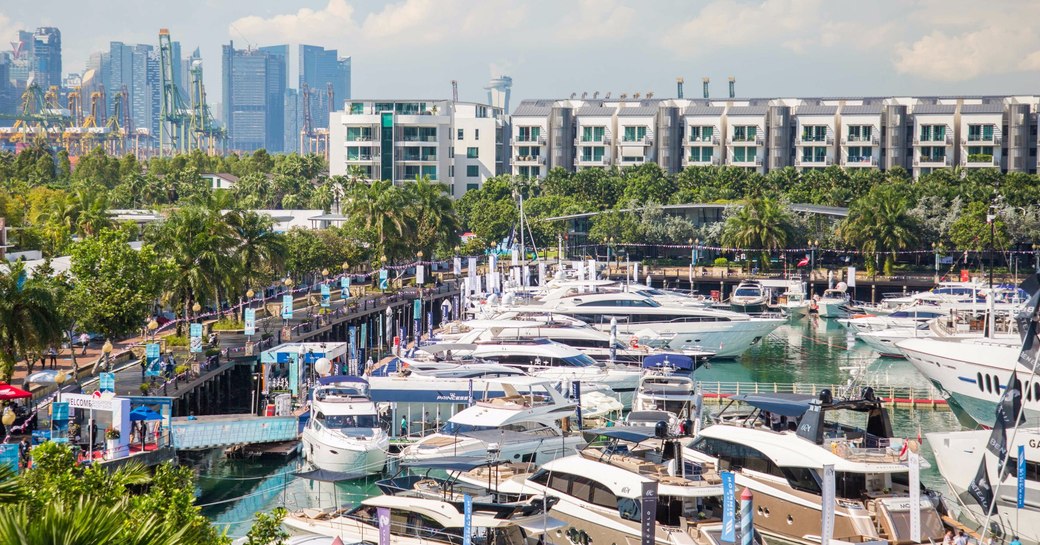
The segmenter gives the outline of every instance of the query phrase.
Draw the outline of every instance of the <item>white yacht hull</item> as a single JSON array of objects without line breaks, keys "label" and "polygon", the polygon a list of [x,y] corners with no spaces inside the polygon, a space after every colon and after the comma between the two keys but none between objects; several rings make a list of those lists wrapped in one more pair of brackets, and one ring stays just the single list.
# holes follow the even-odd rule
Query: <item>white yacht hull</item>
[{"label": "white yacht hull", "polygon": [[328,434],[307,427],[301,435],[304,458],[319,469],[354,474],[360,476],[380,473],[385,466],[389,442],[385,435],[380,438],[364,441],[341,441],[336,438],[322,437]]},{"label": "white yacht hull", "polygon": [[[736,358],[754,344],[784,323],[783,319],[757,318],[745,321],[713,322],[685,322],[619,325],[619,335],[623,341],[635,336],[640,344],[646,344],[678,351],[692,349],[701,349],[715,352],[715,358]],[[597,327],[609,331],[610,325],[597,325]]]},{"label": "white yacht hull", "polygon": [[[507,461],[540,464],[573,454],[575,449],[584,445],[584,441],[580,435],[569,435],[561,437],[546,437],[536,440],[511,443],[499,443],[500,452],[498,459]],[[454,437],[436,434],[425,439],[424,441],[443,439],[439,442],[449,441],[454,444],[433,448],[427,448],[421,444],[410,445],[402,453],[402,459],[409,461],[427,461],[456,456],[486,458],[488,454],[488,442],[459,437],[459,442],[453,442]]]},{"label": "white yacht hull", "polygon": [[[1017,509],[1017,477],[1015,467],[1011,467],[1008,476],[998,485],[998,471],[996,457],[986,451],[985,446],[991,432],[987,430],[968,431],[926,434],[935,456],[940,472],[954,493],[959,497],[961,505],[967,508],[977,525],[981,527],[987,515],[967,492],[967,488],[973,479],[982,457],[985,456],[989,479],[994,488],[997,507],[991,519],[1002,527],[1005,539],[1010,540],[1008,536],[1016,535],[1025,543],[1035,544],[1040,543],[1040,482],[1027,479],[1025,487],[1025,508]],[[1015,440],[1016,444],[1034,444],[1040,438],[1036,431],[1019,430]],[[1027,458],[1034,462],[1035,448],[1026,446]],[[1010,449],[1012,458],[1017,456],[1017,447],[1012,445]]]},{"label": "white yacht hull", "polygon": [[994,412],[1002,390],[1013,371],[1018,370],[1018,379],[1023,382],[1023,387],[1033,391],[1023,394],[1023,404],[1027,419],[1040,422],[1040,400],[1036,394],[1040,392],[1040,375],[1029,381],[1030,371],[1016,364],[1020,348],[1018,342],[1010,338],[1006,341],[983,339],[952,339],[916,338],[898,342],[897,346],[918,371],[950,397],[973,419],[981,425],[989,426],[993,424]]},{"label": "white yacht hull", "polygon": [[857,334],[857,338],[863,342],[880,355],[886,357],[893,357],[904,358],[906,357],[897,345],[898,342],[907,339],[917,337],[917,330],[913,329],[904,329],[898,328],[879,331],[868,331]]},{"label": "white yacht hull", "polygon": [[782,311],[791,319],[797,320],[808,316],[809,312],[809,306],[808,302],[799,304],[787,305],[781,305]]},{"label": "white yacht hull", "polygon": [[848,315],[848,302],[843,300],[842,301],[832,300],[824,300],[822,299],[817,302],[818,315],[825,318],[841,318]]}]

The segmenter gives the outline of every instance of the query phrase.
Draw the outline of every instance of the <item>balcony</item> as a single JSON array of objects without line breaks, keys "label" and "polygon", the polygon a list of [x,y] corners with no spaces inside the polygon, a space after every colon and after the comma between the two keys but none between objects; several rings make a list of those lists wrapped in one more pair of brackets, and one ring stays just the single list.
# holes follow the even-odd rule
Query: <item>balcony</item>
[{"label": "balcony", "polygon": [[758,135],[753,138],[747,138],[739,139],[731,137],[732,138],[727,139],[727,144],[733,145],[750,144],[754,144],[761,147],[764,143],[764,138],[760,135]]},{"label": "balcony", "polygon": [[999,158],[991,154],[968,154],[962,158],[961,165],[970,168],[985,168],[1000,167],[1000,162]]},{"label": "balcony", "polygon": [[998,146],[1002,144],[1002,139],[999,134],[995,134],[988,138],[980,136],[974,137],[970,137],[962,139],[962,145],[989,145]]},{"label": "balcony", "polygon": [[592,138],[587,140],[582,137],[576,137],[574,143],[575,147],[586,145],[609,145],[611,141],[610,135],[603,135],[602,139],[598,140]]},{"label": "balcony", "polygon": [[544,145],[546,141],[544,136],[540,134],[536,137],[529,136],[525,138],[518,134],[514,138],[514,142],[529,144],[527,145],[538,143],[536,144]]},{"label": "balcony", "polygon": [[378,160],[378,156],[371,154],[363,155],[352,156],[354,157],[348,156],[346,157],[345,161],[352,164],[369,163]]},{"label": "balcony", "polygon": [[877,157],[871,156],[850,156],[845,159],[843,166],[850,167],[877,167],[878,165]]},{"label": "balcony", "polygon": [[584,157],[578,156],[575,160],[576,166],[581,167],[605,166],[610,165],[609,158],[605,157],[598,158],[588,157]]},{"label": "balcony", "polygon": [[930,167],[937,167],[950,166],[950,160],[949,156],[936,157],[926,156],[915,156],[913,163],[915,167],[919,166]]},{"label": "balcony", "polygon": [[729,165],[740,166],[759,166],[763,165],[763,157],[757,157],[750,159],[739,160],[735,158],[731,157],[729,161]]},{"label": "balcony", "polygon": [[879,146],[879,137],[873,136],[869,138],[861,137],[855,137],[849,136],[841,140],[841,145],[862,145],[869,144],[873,146]]},{"label": "balcony", "polygon": [[370,133],[364,134],[351,136],[347,136],[345,139],[346,142],[373,142],[373,135]]},{"label": "balcony", "polygon": [[721,157],[716,155],[706,159],[698,158],[693,158],[688,155],[684,157],[684,166],[716,166],[721,165],[722,162]]},{"label": "balcony", "polygon": [[796,158],[795,165],[797,167],[817,167],[830,166],[834,161],[829,157],[800,157]]},{"label": "balcony", "polygon": [[437,138],[436,134],[431,136],[403,136],[397,140],[398,143],[403,143],[407,144],[412,143],[422,143],[437,142]]},{"label": "balcony", "polygon": [[545,160],[544,156],[518,155],[514,157],[514,164],[537,165],[544,164]]}]

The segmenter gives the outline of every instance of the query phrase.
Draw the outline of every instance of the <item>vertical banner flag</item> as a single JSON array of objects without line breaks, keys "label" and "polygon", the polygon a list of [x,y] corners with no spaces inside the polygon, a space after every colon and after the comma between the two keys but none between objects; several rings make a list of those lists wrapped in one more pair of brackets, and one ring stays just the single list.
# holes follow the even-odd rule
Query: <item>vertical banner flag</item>
[{"label": "vertical banner flag", "polygon": [[427,330],[428,334],[432,339],[433,329],[433,313],[431,310],[427,310],[426,314],[427,322]]},{"label": "vertical banner flag", "polygon": [[546,266],[544,262],[539,261],[537,265],[538,275],[538,285],[542,287],[545,283]]},{"label": "vertical banner flag", "polygon": [[530,281],[531,273],[529,264],[522,267],[522,286],[526,287],[530,286]]},{"label": "vertical banner flag", "polygon": [[201,323],[192,323],[190,326],[190,352],[194,353],[198,353],[202,352],[202,333],[203,327]]},{"label": "vertical banner flag", "polygon": [[473,380],[471,377],[468,381],[468,401],[467,406],[472,406],[474,402],[474,385]]},{"label": "vertical banner flag", "polygon": [[[995,413],[995,421],[987,445],[987,449],[996,456],[999,461],[1005,461],[1008,453],[1007,446],[1007,437],[1006,430],[1015,426],[1015,419],[1019,415],[1021,406],[1021,386],[1016,372],[1013,372],[1008,381],[1003,393],[998,402]],[[998,467],[1003,468],[1003,462]]]},{"label": "vertical banner flag", "polygon": [[1021,509],[1025,507],[1026,466],[1025,449],[1025,445],[1019,445],[1017,455],[1017,508]]},{"label": "vertical banner flag", "polygon": [[821,523],[821,545],[829,545],[833,536],[835,517],[835,472],[834,465],[829,464],[823,466],[824,471],[823,486],[821,501],[821,505],[823,510],[823,515]]},{"label": "vertical banner flag", "polygon": [[588,279],[591,281],[597,280],[597,262],[594,260],[589,260],[588,267]]},{"label": "vertical banner flag", "polygon": [[414,324],[414,332],[417,339],[418,339],[422,331],[422,299],[415,299],[413,302],[413,313],[412,313]]},{"label": "vertical banner flag", "polygon": [[464,506],[463,535],[463,545],[471,545],[472,521],[472,512],[473,504],[472,497],[468,494],[464,494],[463,502]]},{"label": "vertical banner flag", "polygon": [[633,283],[638,283],[639,279],[639,263],[640,262],[637,261],[633,262]]},{"label": "vertical banner flag", "polygon": [[967,490],[969,494],[977,502],[984,512],[989,513],[991,512],[993,500],[993,491],[988,476],[985,457],[983,456],[980,462],[976,475],[968,486]]},{"label": "vertical banner flag", "polygon": [[356,326],[348,326],[348,335],[349,351],[348,356],[349,360],[354,361],[357,359],[357,343],[356,338],[357,330]]},{"label": "vertical banner flag", "polygon": [[350,277],[346,276],[342,276],[340,280],[341,294],[341,298],[345,300],[350,298],[350,290],[351,282]]},{"label": "vertical banner flag", "polygon": [[571,386],[572,390],[572,399],[576,405],[576,417],[579,430],[583,429],[583,421],[581,405],[581,385],[579,380],[573,381]]},{"label": "vertical banner flag", "polygon": [[390,532],[391,528],[391,518],[389,508],[383,507],[377,508],[377,513],[379,533],[378,545],[390,545],[391,541],[391,536]]},{"label": "vertical banner flag", "polygon": [[249,336],[255,335],[256,329],[255,309],[251,308],[244,309],[244,335]]},{"label": "vertical banner flag", "polygon": [[511,267],[515,267],[518,266],[519,262],[519,251],[515,248],[511,250]]},{"label": "vertical banner flag", "polygon": [[281,313],[283,320],[287,320],[292,319],[293,315],[293,295],[284,295],[283,297]]},{"label": "vertical banner flag", "polygon": [[51,404],[51,412],[52,440],[56,442],[68,442],[67,434],[69,415],[69,404],[66,402],[56,402]]},{"label": "vertical banner flag", "polygon": [[363,322],[360,327],[360,349],[366,349],[368,344],[368,326],[367,322]]},{"label": "vertical banner flag", "polygon": [[477,293],[479,289],[477,277],[477,257],[469,257],[467,267],[467,275],[470,280],[469,281],[471,293]]},{"label": "vertical banner flag", "polygon": [[722,524],[721,541],[734,543],[736,538],[735,533],[735,476],[733,472],[729,471],[721,471],[720,475],[722,483],[723,493],[723,505]]},{"label": "vertical banner flag", "polygon": [[331,300],[330,286],[327,284],[322,284],[320,288],[320,306],[323,308],[329,308]]},{"label": "vertical banner flag", "polygon": [[160,343],[146,343],[145,355],[147,364],[145,376],[161,376],[160,347]]},{"label": "vertical banner flag", "polygon": [[485,288],[484,292],[490,294],[494,292],[494,273],[489,271],[485,276]]},{"label": "vertical banner flag", "polygon": [[642,482],[641,505],[641,545],[655,545],[656,541],[655,533],[658,496],[658,482],[654,480]]},{"label": "vertical banner flag", "polygon": [[423,285],[425,282],[425,270],[424,265],[416,265],[416,285]]},{"label": "vertical banner flag", "polygon": [[921,543],[921,501],[920,468],[920,457],[918,453],[909,450],[908,454],[909,474],[910,510],[910,539],[917,543]]},{"label": "vertical banner flag", "polygon": [[461,257],[453,257],[453,273],[456,278],[461,276]]},{"label": "vertical banner flag", "polygon": [[103,372],[99,374],[99,385],[98,389],[103,392],[115,392],[115,374],[110,372]]},{"label": "vertical banner flag", "polygon": [[296,354],[289,363],[289,389],[293,394],[297,394],[299,391],[299,377],[302,358],[300,354]]},{"label": "vertical banner flag", "polygon": [[856,287],[856,267],[850,266],[848,268],[847,279],[846,283],[848,287]]},{"label": "vertical banner flag", "polygon": [[16,443],[11,443],[7,444],[0,444],[0,466],[7,466],[10,470],[12,474],[18,474],[20,463],[20,454],[19,450],[20,444]]},{"label": "vertical banner flag", "polygon": [[385,269],[381,269],[379,273],[379,285],[381,290],[385,290],[388,289],[388,271]]}]

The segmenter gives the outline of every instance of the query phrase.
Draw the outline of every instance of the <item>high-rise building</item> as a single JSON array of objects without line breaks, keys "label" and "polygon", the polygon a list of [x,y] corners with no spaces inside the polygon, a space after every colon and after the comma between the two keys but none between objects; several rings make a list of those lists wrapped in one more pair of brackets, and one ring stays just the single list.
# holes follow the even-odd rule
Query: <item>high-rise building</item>
[{"label": "high-rise building", "polygon": [[32,72],[34,80],[43,90],[51,86],[62,86],[61,35],[60,30],[54,27],[41,27],[36,30],[32,37]]},{"label": "high-rise building", "polygon": [[27,85],[27,81],[32,74],[33,64],[32,50],[33,48],[33,33],[26,31],[19,31],[17,40],[12,43],[12,49],[10,59],[9,79],[16,88],[23,89]]},{"label": "high-rise building", "polygon": [[[15,113],[14,87],[10,80],[10,63],[7,57],[0,55],[0,114],[5,114],[9,115]],[[6,126],[9,123],[1,123]]]},{"label": "high-rise building", "polygon": [[[350,97],[351,57],[340,58],[337,50],[327,50],[322,47],[309,45],[299,45],[299,87],[301,92],[305,85],[311,93],[308,99],[312,128],[327,128],[329,124],[329,113],[341,108],[341,104]],[[332,95],[330,98],[328,90],[331,85]]]},{"label": "high-rise building", "polygon": [[284,104],[284,141],[283,152],[288,153],[299,152],[300,125],[301,117],[299,114],[299,109],[302,103],[298,89],[286,89]]},{"label": "high-rise building", "polygon": [[228,132],[229,149],[248,152],[263,148],[273,152],[281,152],[284,146],[285,106],[288,46],[275,46],[258,49],[236,50],[232,42],[222,47],[222,73],[223,89],[222,119]]},{"label": "high-rise building", "polygon": [[152,45],[142,44],[125,44],[121,42],[111,42],[108,53],[101,52],[92,54],[87,62],[87,70],[94,69],[93,88],[103,84],[106,95],[106,117],[112,116],[113,99],[125,86],[128,93],[128,107],[131,120],[135,129],[146,129],[154,136],[158,136],[159,120],[161,105],[161,92],[159,78],[159,53]]}]

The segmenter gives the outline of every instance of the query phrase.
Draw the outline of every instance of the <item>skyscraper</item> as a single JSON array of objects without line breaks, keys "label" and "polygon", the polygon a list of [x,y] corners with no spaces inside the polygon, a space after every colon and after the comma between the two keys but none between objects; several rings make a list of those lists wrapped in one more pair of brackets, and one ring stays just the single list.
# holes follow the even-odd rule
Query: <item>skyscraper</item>
[{"label": "skyscraper", "polygon": [[43,90],[51,86],[62,86],[61,35],[60,30],[54,27],[41,27],[36,30],[32,37],[32,63],[31,67],[34,80]]},{"label": "skyscraper", "polygon": [[284,146],[284,105],[287,76],[286,63],[289,46],[275,46],[259,49],[236,50],[232,42],[222,47],[222,88],[223,94],[222,119],[228,132],[230,150],[253,151],[263,148],[273,152],[281,152]]},{"label": "skyscraper", "polygon": [[90,56],[87,69],[95,69],[95,80],[99,79],[106,91],[106,117],[112,115],[113,99],[125,85],[128,93],[129,113],[135,129],[147,129],[157,138],[161,105],[161,92],[159,78],[159,54],[152,45],[142,44],[131,45],[120,42],[111,42],[109,53],[96,53]]},{"label": "skyscraper", "polygon": [[[327,128],[329,124],[329,112],[340,108],[336,105],[350,98],[350,89],[351,61],[349,57],[339,58],[337,50],[327,50],[322,47],[309,45],[299,45],[300,65],[299,83],[301,92],[305,84],[311,92],[309,100],[312,128]],[[327,90],[330,84],[334,93],[330,102]]]}]

